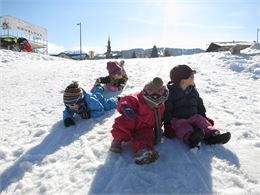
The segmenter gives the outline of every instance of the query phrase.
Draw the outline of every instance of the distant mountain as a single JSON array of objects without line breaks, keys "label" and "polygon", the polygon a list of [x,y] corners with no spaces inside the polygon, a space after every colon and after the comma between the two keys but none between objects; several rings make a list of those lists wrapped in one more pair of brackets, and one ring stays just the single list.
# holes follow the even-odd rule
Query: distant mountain
[{"label": "distant mountain", "polygon": [[[167,48],[172,56],[185,55],[191,55],[197,53],[201,53],[205,52],[205,51],[199,48],[188,49],[174,48]],[[164,51],[165,48],[159,48]]]},{"label": "distant mountain", "polygon": [[[72,51],[66,50],[68,51],[60,52],[63,53],[73,55],[80,55],[80,51]],[[82,51],[81,54],[88,54],[86,52]]]},{"label": "distant mountain", "polygon": [[[112,51],[112,54],[114,58],[122,58],[127,59],[132,58],[134,51],[137,58],[148,58],[151,56],[152,48],[147,49],[137,48],[133,48],[135,49],[116,51]],[[170,56],[191,55],[197,53],[201,53],[205,52],[204,50],[197,48],[191,49],[171,48],[164,48],[160,47],[162,48],[157,48],[159,56],[163,56],[164,54],[165,49],[168,49]],[[80,53],[80,51],[64,51],[59,54],[53,55],[51,56],[60,56],[65,54],[65,55],[69,56],[74,59],[79,59]],[[93,59],[105,59],[105,58],[104,54],[96,54]],[[84,59],[89,58],[89,55],[86,53],[82,51],[83,60]]]},{"label": "distant mountain", "polygon": [[82,51],[80,55],[80,51],[65,51],[63,52],[62,52],[58,54],[52,54],[49,56],[53,56],[65,58],[77,60],[83,59],[86,60],[84,59],[89,59],[89,55],[87,53],[83,52]]},{"label": "distant mountain", "polygon": [[[197,53],[201,53],[205,52],[205,51],[199,48],[189,49],[173,48],[158,48],[157,47],[159,56],[163,56],[164,52],[165,49],[169,49],[168,50],[171,56],[187,55],[191,55]],[[152,49],[153,48],[149,49],[136,48],[134,49],[126,50],[122,50],[121,52],[122,58],[128,59],[126,58],[132,58],[133,52],[135,52],[136,56],[139,57],[150,57],[150,56]],[[117,53],[120,51],[113,51],[113,52]]]},{"label": "distant mountain", "polygon": [[127,50],[122,50],[121,52],[122,58],[128,59],[126,58],[132,58],[133,52],[135,52],[136,56],[140,56],[138,55],[146,53],[145,52],[145,50],[141,48],[137,48],[133,49]]}]

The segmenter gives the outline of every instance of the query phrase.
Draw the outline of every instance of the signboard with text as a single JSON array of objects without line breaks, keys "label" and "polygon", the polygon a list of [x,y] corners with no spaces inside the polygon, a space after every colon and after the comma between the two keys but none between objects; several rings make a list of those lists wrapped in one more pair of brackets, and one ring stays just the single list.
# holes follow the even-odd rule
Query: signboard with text
[{"label": "signboard with text", "polygon": [[8,16],[1,16],[2,28],[3,30],[10,29],[20,33],[22,33],[33,37],[34,40],[42,40],[46,41],[48,40],[47,35],[47,30],[45,29],[29,23],[22,20],[20,20],[14,17]]}]

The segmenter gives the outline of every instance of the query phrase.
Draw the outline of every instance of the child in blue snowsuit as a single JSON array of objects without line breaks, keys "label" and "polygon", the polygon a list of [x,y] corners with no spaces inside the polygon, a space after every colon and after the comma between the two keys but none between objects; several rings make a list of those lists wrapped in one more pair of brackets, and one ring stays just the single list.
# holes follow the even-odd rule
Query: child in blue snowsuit
[{"label": "child in blue snowsuit", "polygon": [[109,99],[103,97],[102,93],[104,88],[96,86],[95,88],[94,88],[92,93],[89,92],[80,87],[79,86],[78,82],[73,82],[68,86],[67,86],[64,92],[63,99],[65,107],[65,109],[63,112],[63,118],[64,124],[67,128],[68,127],[75,124],[75,116],[78,115],[83,119],[94,118],[96,118],[104,114],[105,111],[113,109],[117,107],[118,102],[117,100],[113,98],[109,98]]}]

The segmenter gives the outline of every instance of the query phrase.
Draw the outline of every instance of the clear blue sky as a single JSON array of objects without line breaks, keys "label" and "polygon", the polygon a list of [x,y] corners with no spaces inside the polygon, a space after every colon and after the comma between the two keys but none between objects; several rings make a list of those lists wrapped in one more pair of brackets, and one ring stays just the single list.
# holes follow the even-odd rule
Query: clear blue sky
[{"label": "clear blue sky", "polygon": [[105,52],[107,43],[108,36],[110,34],[112,50],[120,50],[132,48],[152,48],[153,44],[159,47],[174,47],[191,48],[198,47],[204,49],[212,41],[230,41],[235,40],[252,41],[256,41],[256,29],[260,27],[260,0],[0,0],[0,11],[1,15],[10,15],[48,29],[48,40],[52,47],[58,46],[63,49],[68,50],[79,48],[79,28],[76,24],[82,22],[82,44],[85,50],[89,51],[91,49]]}]

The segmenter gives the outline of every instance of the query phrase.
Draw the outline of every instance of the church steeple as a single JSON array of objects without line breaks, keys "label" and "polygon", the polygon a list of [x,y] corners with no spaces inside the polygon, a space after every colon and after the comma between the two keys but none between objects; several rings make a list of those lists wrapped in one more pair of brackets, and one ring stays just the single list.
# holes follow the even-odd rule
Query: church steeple
[{"label": "church steeple", "polygon": [[108,59],[112,58],[112,54],[110,40],[110,34],[108,37],[108,43],[107,47],[106,58]]}]

